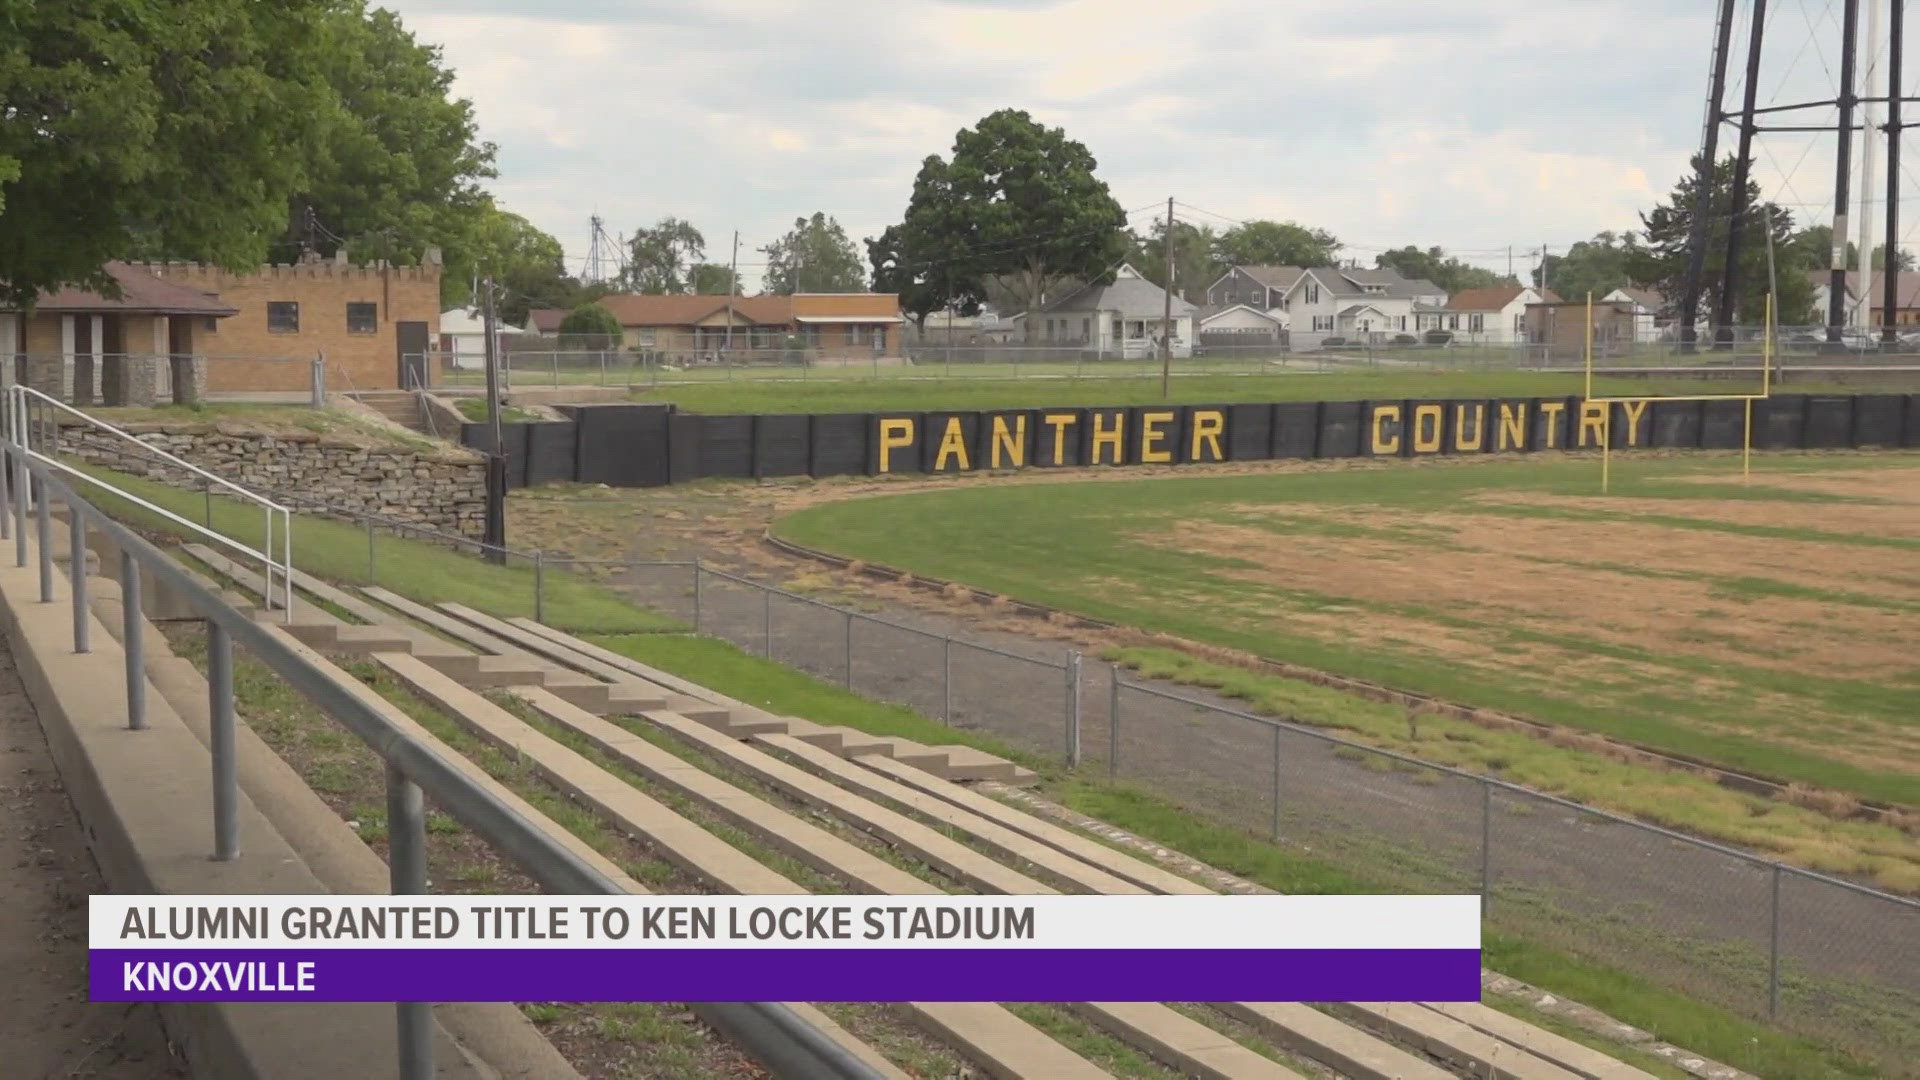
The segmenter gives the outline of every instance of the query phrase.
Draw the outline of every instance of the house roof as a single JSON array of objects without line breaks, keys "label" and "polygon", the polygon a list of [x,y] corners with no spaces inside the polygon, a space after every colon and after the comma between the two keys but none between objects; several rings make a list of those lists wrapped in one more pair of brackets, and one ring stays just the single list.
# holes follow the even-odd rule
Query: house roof
[{"label": "house roof", "polygon": [[1370,310],[1385,317],[1386,313],[1371,303],[1363,302],[1351,305],[1341,310],[1338,314],[1342,317],[1352,316]]},{"label": "house roof", "polygon": [[[851,293],[747,296],[614,294],[597,302],[613,314],[623,327],[692,327],[726,312],[730,304],[737,323],[780,326],[798,323],[894,323],[902,321],[897,294]],[[569,312],[559,309],[536,309],[529,312],[532,328],[548,333],[556,331]]]},{"label": "house roof", "polygon": [[190,315],[226,317],[238,314],[238,309],[202,291],[164,279],[147,271],[114,260],[103,265],[103,269],[119,286],[121,297],[109,298],[93,291],[74,287],[60,288],[40,296],[33,307],[37,313],[108,313]]},{"label": "house roof", "polygon": [[[1482,312],[1503,310],[1516,299],[1531,289],[1520,286],[1495,286],[1463,290],[1451,296],[1443,310],[1467,312]],[[1562,299],[1550,289],[1544,293],[1543,299],[1553,302]]]},{"label": "house roof", "polygon": [[1280,318],[1267,312],[1245,304],[1228,305],[1197,308],[1198,319],[1202,326],[1235,311],[1244,311],[1276,325],[1282,324]]},{"label": "house roof", "polygon": [[[1896,291],[1896,310],[1920,307],[1920,272],[1902,271],[1897,274]],[[1885,276],[1877,271],[1868,285],[1874,310],[1882,310],[1884,305]],[[1847,292],[1849,297],[1857,299],[1857,291],[1855,277],[1850,271],[1847,276]],[[1829,285],[1828,271],[1818,271],[1816,279],[1817,287],[1823,288]]]},{"label": "house roof", "polygon": [[[1361,269],[1357,268],[1312,268],[1304,271],[1295,284],[1309,275],[1335,296],[1359,296],[1374,295],[1404,299],[1430,295],[1445,295],[1445,291],[1430,282],[1409,280],[1390,268]],[[1382,291],[1373,294],[1368,291],[1368,286],[1380,287]]]},{"label": "house roof", "polygon": [[[1052,312],[1115,311],[1123,317],[1146,318],[1161,318],[1165,312],[1168,296],[1166,291],[1144,279],[1129,265],[1122,265],[1113,284],[1087,286],[1039,309],[1043,314]],[[1195,311],[1195,306],[1175,294],[1171,299],[1171,310],[1175,317],[1190,315]]]},{"label": "house roof", "polygon": [[1240,271],[1269,288],[1288,289],[1296,282],[1305,271],[1303,267],[1262,265],[1235,267]]},{"label": "house roof", "polygon": [[528,329],[540,333],[555,333],[568,314],[567,310],[555,308],[544,308],[529,310]]},{"label": "house roof", "polygon": [[1659,312],[1665,309],[1666,303],[1665,297],[1655,290],[1630,286],[1623,286],[1613,291],[1652,312]]}]

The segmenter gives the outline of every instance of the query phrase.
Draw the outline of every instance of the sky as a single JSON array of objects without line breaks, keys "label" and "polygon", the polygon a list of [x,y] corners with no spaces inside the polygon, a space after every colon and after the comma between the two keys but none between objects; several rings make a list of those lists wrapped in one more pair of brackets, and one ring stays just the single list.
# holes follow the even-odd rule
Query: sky
[{"label": "sky", "polygon": [[[737,229],[743,279],[756,285],[764,247],[815,210],[834,216],[856,242],[900,220],[921,160],[950,153],[955,133],[1001,107],[1019,108],[1087,145],[1134,226],[1144,229],[1172,195],[1183,219],[1219,227],[1263,217],[1332,230],[1364,266],[1386,247],[1439,245],[1480,265],[1526,272],[1543,244],[1556,251],[1601,231],[1637,228],[1638,213],[1665,199],[1699,145],[1716,4],[1697,0],[1061,0],[381,0],[456,70],[455,92],[474,101],[482,138],[498,144],[497,201],[561,240],[577,273],[588,253],[591,214],[617,236],[672,214],[703,231],[709,261],[727,262]],[[1774,0],[1756,93],[1761,106],[1831,96],[1838,66],[1838,4],[1828,0]],[[1758,141],[1755,174],[1764,194],[1814,222],[1830,218],[1834,168],[1831,136],[1769,135]],[[1744,49],[1750,0],[1741,0],[1734,39]],[[1744,92],[1736,54],[1729,104]]]}]

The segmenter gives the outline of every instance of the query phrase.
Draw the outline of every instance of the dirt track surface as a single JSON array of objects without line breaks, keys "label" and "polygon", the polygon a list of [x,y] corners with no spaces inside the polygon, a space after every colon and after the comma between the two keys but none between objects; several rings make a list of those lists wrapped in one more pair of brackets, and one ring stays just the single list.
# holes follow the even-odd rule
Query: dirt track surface
[{"label": "dirt track surface", "polygon": [[163,1080],[188,1075],[172,1056],[153,1005],[91,1004],[87,999],[86,898],[105,889],[53,762],[33,709],[22,690],[10,651],[0,642],[0,912],[0,1031],[0,1075],[21,1080]]}]

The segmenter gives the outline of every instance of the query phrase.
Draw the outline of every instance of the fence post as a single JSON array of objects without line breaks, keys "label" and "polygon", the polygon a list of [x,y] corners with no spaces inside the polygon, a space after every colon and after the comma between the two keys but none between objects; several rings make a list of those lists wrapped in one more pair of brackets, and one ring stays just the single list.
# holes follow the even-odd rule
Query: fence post
[{"label": "fence post", "polygon": [[1282,761],[1281,728],[1277,725],[1269,725],[1273,735],[1273,776],[1274,780],[1272,792],[1273,797],[1271,839],[1277,844],[1281,834],[1282,805],[1281,800],[1281,779]]},{"label": "fence post", "polygon": [[69,563],[74,649],[75,654],[90,653],[90,613],[88,607],[86,561],[87,552],[85,519],[79,501],[70,494],[68,503],[69,525]]},{"label": "fence post", "polygon": [[53,566],[51,540],[50,495],[46,478],[42,477],[38,485],[36,504],[37,541],[39,550],[39,568],[40,602],[45,603],[53,602]]},{"label": "fence post", "polygon": [[854,651],[853,636],[854,613],[849,609],[846,613],[845,638],[845,687],[851,691],[853,683]]},{"label": "fence post", "polygon": [[205,524],[208,528],[212,528],[211,479],[202,479]]},{"label": "fence post", "polygon": [[952,670],[952,651],[953,639],[948,635],[942,638],[943,646],[942,669],[942,722],[952,724],[952,685],[953,681]]},{"label": "fence post", "polygon": [[209,723],[209,745],[212,768],[215,847],[214,861],[230,861],[238,854],[237,793],[235,750],[235,722],[231,640],[226,629],[210,617],[207,621],[208,637]]},{"label": "fence post", "polygon": [[772,659],[772,590],[762,585],[763,603],[763,635],[764,649],[763,654],[767,659]]},{"label": "fence post", "polygon": [[1070,651],[1066,665],[1066,763],[1069,768],[1077,767],[1080,762],[1080,717],[1079,702],[1081,655],[1078,651]]},{"label": "fence post", "polygon": [[9,473],[12,468],[11,453],[0,447],[0,539],[10,538],[12,534],[12,502],[9,490],[10,479]]},{"label": "fence post", "polygon": [[122,643],[124,652],[127,686],[128,727],[132,730],[146,730],[143,642],[143,620],[139,567],[131,552],[123,549],[120,554],[123,628]]},{"label": "fence post", "polygon": [[1486,907],[1490,898],[1491,878],[1491,833],[1492,785],[1483,779],[1481,785],[1483,794],[1482,857],[1480,894],[1482,898],[1482,917],[1484,921]]},{"label": "fence post", "polygon": [[323,351],[316,354],[311,366],[311,406],[316,410],[324,409],[326,392],[325,355]]},{"label": "fence post", "polygon": [[1119,734],[1122,681],[1119,667],[1115,665],[1110,668],[1109,733],[1109,779],[1117,777],[1117,767],[1120,751]]},{"label": "fence post", "polygon": [[536,622],[544,624],[544,558],[543,551],[537,549],[534,553],[534,618]]},{"label": "fence post", "polygon": [[694,630],[696,634],[700,632],[702,619],[702,572],[700,556],[695,555],[693,562],[694,586]]},{"label": "fence post", "polygon": [[[425,895],[427,890],[426,818],[422,790],[389,761],[386,768],[390,886],[392,895]],[[403,1080],[429,1080],[434,1075],[431,1004],[404,1001],[395,1005],[399,1055],[399,1077]]]},{"label": "fence post", "polygon": [[1779,992],[1780,944],[1780,893],[1782,873],[1781,865],[1777,862],[1772,865],[1771,883],[1769,972],[1768,979],[1769,1013],[1770,1020],[1777,1017]]}]

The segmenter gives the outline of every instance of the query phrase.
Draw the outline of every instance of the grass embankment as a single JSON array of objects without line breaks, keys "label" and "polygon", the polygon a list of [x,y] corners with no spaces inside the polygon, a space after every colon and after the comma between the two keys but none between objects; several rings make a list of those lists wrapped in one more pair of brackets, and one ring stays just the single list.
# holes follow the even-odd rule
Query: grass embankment
[{"label": "grass embankment", "polygon": [[[1579,956],[1491,932],[1484,939],[1490,967],[1584,1002],[1675,1043],[1764,1076],[1872,1076],[1876,1072],[1838,1049],[1768,1029],[1613,968],[1604,956]],[[976,734],[956,732],[899,707],[873,702],[711,639],[641,632],[665,621],[631,609],[616,619],[601,605],[621,601],[596,590],[570,616],[573,622],[611,624],[601,643],[634,658],[778,712],[929,742],[964,742],[1016,759],[1023,756]],[[1145,792],[1049,769],[1046,792],[1073,808],[1280,891],[1328,893],[1376,891],[1380,885],[1313,858],[1217,825]],[[310,710],[281,685],[241,659],[242,711],[257,725],[305,723],[264,737],[307,741],[315,761],[302,769],[343,816],[363,822],[368,839],[378,842],[383,812],[376,763],[364,748],[335,726],[314,722]],[[664,1076],[714,1075],[700,1070],[720,1067],[699,1028],[664,1006],[608,1006],[579,1011],[563,1005],[532,1004],[525,1009],[557,1039],[588,1037],[623,1042],[660,1057],[643,1061]],[[504,780],[527,785],[536,805],[595,846],[631,842],[609,835],[592,816],[551,791],[541,794],[526,766],[464,735],[457,727],[361,664],[353,670],[400,702],[424,724]],[[499,594],[513,572],[429,545],[409,545],[410,573],[392,585],[421,601],[453,597],[501,615],[520,612]],[[349,526],[301,521],[302,567],[345,584],[359,580],[365,534]],[[511,891],[506,869],[475,855],[472,862],[434,860],[435,883],[469,881],[468,891]],[[627,853],[631,870],[646,881],[674,872]],[[444,816],[435,818],[435,844],[464,836]],[[176,492],[188,504],[198,501],[197,494]]]},{"label": "grass embankment", "polygon": [[[778,521],[777,533],[803,544],[1096,617],[1502,712],[1578,727],[1730,767],[1890,802],[1920,806],[1920,739],[1910,724],[1920,592],[1902,571],[1920,545],[1900,527],[1913,474],[1858,471],[1913,464],[1911,457],[1763,456],[1751,487],[1728,481],[1737,458],[1615,458],[1613,498],[1599,498],[1597,462],[1568,458],[1138,481],[982,485],[813,506]],[[1211,672],[1197,681],[1225,683],[1309,720],[1361,731],[1406,725],[1366,704],[1285,683]]]},{"label": "grass embankment", "polygon": [[[298,569],[335,582],[385,585],[424,603],[458,601],[501,617],[534,615],[536,573],[527,560],[516,556],[500,566],[429,543],[376,531],[371,541],[365,525],[296,513],[293,525],[293,565]],[[550,624],[578,632],[627,633],[681,628],[673,620],[632,606],[616,592],[571,573],[549,569],[542,574],[545,614]],[[87,471],[120,488],[196,522],[205,522],[208,503],[201,493],[91,467]],[[264,540],[265,514],[256,506],[216,497],[211,502],[213,530],[257,548]],[[130,522],[200,542],[202,538],[158,515],[95,488],[85,495]]]},{"label": "grass embankment", "polygon": [[234,428],[271,434],[313,434],[347,438],[372,445],[397,444],[412,447],[443,446],[423,436],[351,411],[336,409],[314,409],[305,404],[205,403],[190,405],[122,406],[88,409],[90,416],[117,425],[164,424],[172,427],[199,424],[226,424]]},{"label": "grass embankment", "polygon": [[[489,419],[489,410],[487,402],[482,398],[464,396],[450,399],[461,414],[471,421],[484,422]],[[530,422],[543,420],[548,418],[537,412],[520,407],[503,403],[500,407],[500,419],[502,423]]]},{"label": "grass embankment", "polygon": [[[1173,378],[1169,396],[1163,397],[1158,376],[1000,379],[971,378],[794,379],[674,384],[635,389],[636,400],[671,402],[688,411],[716,414],[753,413],[806,413],[1144,405],[1164,402],[1205,404],[1433,397],[1508,397],[1577,395],[1584,392],[1584,378],[1576,375],[1499,372],[1398,371],[1377,373],[1304,373],[1273,375],[1196,375]],[[1667,395],[1740,392],[1730,383],[1680,379],[1597,378],[1595,393],[1610,395]],[[1795,384],[1793,392],[1828,392],[1836,388]]]}]

